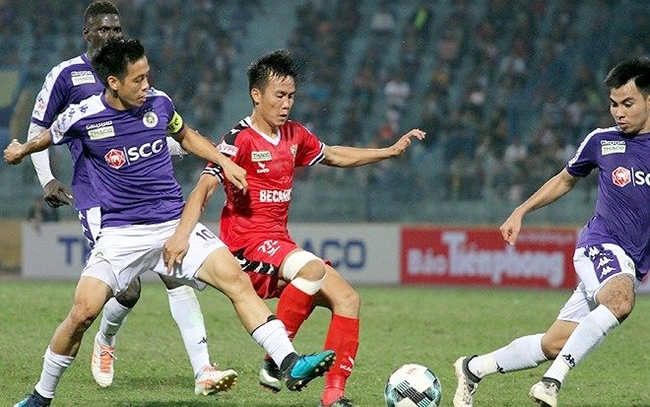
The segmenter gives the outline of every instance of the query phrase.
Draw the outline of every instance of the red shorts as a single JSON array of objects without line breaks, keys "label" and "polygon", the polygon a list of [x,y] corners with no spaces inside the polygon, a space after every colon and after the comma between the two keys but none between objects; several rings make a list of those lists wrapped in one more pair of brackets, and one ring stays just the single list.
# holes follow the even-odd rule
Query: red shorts
[{"label": "red shorts", "polygon": [[278,298],[281,293],[284,286],[278,287],[280,266],[289,253],[298,248],[295,242],[288,238],[281,239],[269,239],[252,241],[249,245],[243,248],[233,251],[233,255],[235,256],[245,272],[248,274],[259,297],[263,299]]}]

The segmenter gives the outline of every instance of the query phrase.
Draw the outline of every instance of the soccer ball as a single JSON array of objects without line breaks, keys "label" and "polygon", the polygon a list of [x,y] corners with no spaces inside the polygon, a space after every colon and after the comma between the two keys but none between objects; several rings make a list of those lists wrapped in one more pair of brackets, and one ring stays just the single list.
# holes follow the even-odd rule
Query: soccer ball
[{"label": "soccer ball", "polygon": [[387,381],[384,394],[386,403],[388,407],[439,407],[442,394],[441,384],[437,377],[431,370],[424,366],[417,364],[405,364],[396,369],[389,377]]}]

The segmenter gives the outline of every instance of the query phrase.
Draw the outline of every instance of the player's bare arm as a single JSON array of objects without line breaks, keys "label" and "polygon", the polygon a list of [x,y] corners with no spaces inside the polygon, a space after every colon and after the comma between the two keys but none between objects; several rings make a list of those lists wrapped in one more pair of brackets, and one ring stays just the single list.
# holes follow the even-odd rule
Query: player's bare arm
[{"label": "player's bare arm", "polygon": [[181,131],[173,136],[180,143],[184,150],[199,157],[217,164],[221,166],[227,179],[236,187],[246,193],[248,186],[246,179],[246,171],[216,149],[214,145],[206,138],[196,131],[185,125]]},{"label": "player's bare arm", "polygon": [[196,186],[190,194],[187,200],[178,225],[174,233],[165,243],[163,247],[163,259],[167,267],[167,272],[170,274],[174,265],[180,263],[186,254],[189,248],[189,240],[190,234],[198,222],[202,213],[209,202],[212,195],[218,186],[218,179],[212,175],[204,174],[200,178]]},{"label": "player's bare arm", "polygon": [[515,244],[518,234],[521,228],[522,220],[525,214],[545,206],[555,201],[573,189],[580,178],[573,177],[566,169],[564,169],[550,179],[523,203],[517,207],[500,227],[500,231],[503,239],[511,245]]},{"label": "player's bare arm", "polygon": [[385,148],[361,148],[345,146],[326,146],[324,150],[324,158],[321,162],[322,164],[334,167],[355,167],[373,163],[386,159],[396,157],[402,155],[411,144],[411,139],[415,138],[421,141],[427,133],[419,129],[413,129],[405,134],[392,146]]},{"label": "player's bare arm", "polygon": [[22,145],[17,139],[13,139],[4,151],[4,160],[9,164],[15,165],[20,163],[23,158],[35,152],[47,149],[51,144],[51,134],[49,129],[47,129],[38,136],[31,139]]}]

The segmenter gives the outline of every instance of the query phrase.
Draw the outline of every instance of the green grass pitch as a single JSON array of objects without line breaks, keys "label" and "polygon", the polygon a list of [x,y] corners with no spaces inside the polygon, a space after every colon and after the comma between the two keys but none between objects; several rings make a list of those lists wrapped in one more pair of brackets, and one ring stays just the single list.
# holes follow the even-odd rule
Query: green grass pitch
[{"label": "green grass pitch", "polygon": [[[383,386],[391,371],[403,363],[419,363],[430,367],[441,379],[443,390],[442,406],[450,406],[455,386],[452,364],[459,355],[488,352],[519,336],[542,331],[549,325],[570,293],[565,291],[511,290],[481,288],[411,287],[359,287],[362,300],[361,343],[354,372],[348,383],[347,396],[362,407],[383,407]],[[316,407],[322,389],[323,379],[314,381],[302,392],[294,393],[284,390],[276,395],[264,391],[257,385],[257,368],[263,352],[243,330],[225,296],[211,289],[199,294],[208,332],[211,357],[223,367],[234,367],[240,374],[238,385],[232,391],[213,397],[194,396],[191,368],[178,331],[170,315],[165,290],[160,283],[143,284],[142,298],[118,337],[115,381],[110,388],[102,389],[95,385],[89,369],[92,340],[98,325],[97,320],[87,333],[77,358],[62,378],[53,406],[170,407],[251,407]],[[55,328],[68,311],[74,293],[74,283],[1,281],[0,290],[0,405],[11,405],[30,392],[40,373],[43,353]],[[632,316],[609,336],[601,346],[570,374],[560,396],[561,407],[650,407],[650,387],[649,382],[650,296],[639,296]],[[495,375],[483,380],[475,398],[476,407],[518,407],[532,404],[527,397],[528,388],[537,381],[548,364],[535,369],[503,376]],[[329,312],[317,309],[298,334],[295,343],[300,352],[312,352],[322,348]]]}]

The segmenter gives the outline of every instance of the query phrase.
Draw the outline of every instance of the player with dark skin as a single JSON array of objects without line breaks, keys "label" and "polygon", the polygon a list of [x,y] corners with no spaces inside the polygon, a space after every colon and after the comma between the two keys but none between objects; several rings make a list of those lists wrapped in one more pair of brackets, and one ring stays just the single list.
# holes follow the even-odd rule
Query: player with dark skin
[{"label": "player with dark skin", "polygon": [[[100,93],[104,88],[89,62],[109,39],[122,37],[123,31],[118,8],[110,1],[93,1],[85,11],[82,35],[87,45],[86,52],[53,68],[48,75],[36,101],[29,129],[28,141],[33,139],[52,124],[54,120],[68,105],[76,103],[90,95]],[[76,143],[69,143],[74,166],[72,185],[74,195],[51,173],[48,152],[44,151],[33,154],[31,158],[39,180],[43,188],[45,202],[52,207],[74,204],[79,213],[80,222],[90,246],[94,246],[100,227],[100,216],[99,201],[90,182],[80,145]],[[189,319],[190,315],[201,316],[201,309],[193,290],[166,276],[159,275],[167,289],[171,313],[178,326],[194,371],[196,381],[195,392],[208,394],[214,389],[208,378],[214,369],[209,359],[205,329],[201,318]],[[106,304],[95,340],[91,369],[95,380],[102,388],[112,385],[115,337],[130,311],[140,298],[141,287],[140,279],[136,278],[124,292],[112,299]],[[175,155],[186,154],[175,140],[168,138],[169,151]]]},{"label": "player with dark skin", "polygon": [[[151,71],[144,48],[138,40],[118,38],[106,41],[92,63],[106,90],[67,107],[57,118],[51,127],[23,145],[14,139],[4,151],[5,162],[16,165],[29,154],[46,149],[50,145],[81,141],[100,199],[102,224],[101,235],[91,253],[77,285],[74,302],[67,316],[55,331],[45,354],[40,378],[29,396],[17,403],[14,407],[46,407],[50,405],[62,376],[75,359],[85,332],[108,300],[117,292],[123,291],[135,277],[149,270],[162,274],[169,274],[162,260],[163,243],[175,230],[184,205],[181,187],[175,178],[166,138],[172,136],[188,151],[223,168],[227,178],[238,188],[245,189],[246,182],[241,168],[215,150],[211,142],[185,124],[168,95],[151,87],[148,80]],[[193,235],[190,252],[184,263],[173,269],[173,276],[199,289],[210,286],[228,297],[242,325],[255,341],[268,352],[283,370],[286,387],[293,391],[298,391],[328,370],[335,359],[333,350],[301,356],[295,350],[283,325],[256,294],[250,281],[223,242],[201,224]],[[226,389],[232,387],[236,374],[225,382]]]}]

